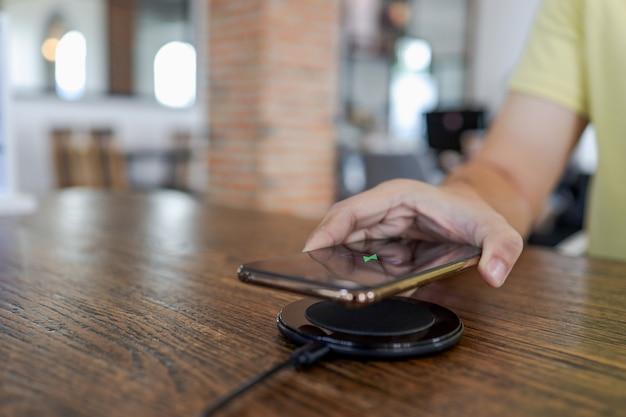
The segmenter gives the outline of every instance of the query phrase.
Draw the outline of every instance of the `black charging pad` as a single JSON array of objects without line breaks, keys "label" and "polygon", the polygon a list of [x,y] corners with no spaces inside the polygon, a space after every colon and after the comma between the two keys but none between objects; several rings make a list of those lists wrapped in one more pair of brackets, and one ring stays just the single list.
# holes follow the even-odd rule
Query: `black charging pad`
[{"label": "black charging pad", "polygon": [[297,301],[286,306],[279,313],[277,319],[278,328],[283,335],[294,343],[299,344],[316,341],[326,344],[332,351],[344,355],[366,358],[401,358],[431,354],[447,349],[458,342],[463,332],[463,324],[457,315],[450,310],[436,304],[405,297],[392,297],[368,306],[356,308],[334,302],[308,298]]}]

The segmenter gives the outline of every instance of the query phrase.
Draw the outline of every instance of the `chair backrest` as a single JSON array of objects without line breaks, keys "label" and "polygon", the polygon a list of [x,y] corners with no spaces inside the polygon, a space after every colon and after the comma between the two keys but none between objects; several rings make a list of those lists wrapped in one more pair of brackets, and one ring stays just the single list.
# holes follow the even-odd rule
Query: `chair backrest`
[{"label": "chair backrest", "polygon": [[72,135],[71,129],[61,128],[56,128],[51,133],[51,146],[55,180],[58,188],[63,188],[72,186],[70,159],[70,142]]},{"label": "chair backrest", "polygon": [[92,166],[98,171],[98,183],[100,187],[111,189],[120,190],[129,189],[129,182],[128,167],[123,153],[119,148],[112,129],[106,128],[97,128],[90,131],[91,140],[90,140],[94,153],[92,162]]},{"label": "chair backrest", "polygon": [[124,156],[116,147],[113,133],[111,129],[93,129],[86,133],[77,133],[66,128],[61,129],[54,129],[51,134],[52,144],[52,153],[56,180],[58,188],[75,187],[81,186],[85,187],[111,189],[128,189],[128,176]]},{"label": "chair backrest", "polygon": [[190,132],[186,131],[177,131],[173,136],[174,157],[172,163],[171,180],[171,184],[174,188],[181,189],[188,189],[191,158],[191,141],[192,137]]}]

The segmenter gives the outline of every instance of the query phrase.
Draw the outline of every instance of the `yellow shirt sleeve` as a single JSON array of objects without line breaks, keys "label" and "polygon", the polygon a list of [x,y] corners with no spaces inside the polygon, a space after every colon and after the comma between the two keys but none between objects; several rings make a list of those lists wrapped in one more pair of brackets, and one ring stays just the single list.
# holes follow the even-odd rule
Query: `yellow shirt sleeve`
[{"label": "yellow shirt sleeve", "polygon": [[588,114],[584,59],[583,24],[584,0],[545,0],[541,6],[523,56],[513,75],[510,85],[511,90],[547,99],[563,106],[579,114]]}]

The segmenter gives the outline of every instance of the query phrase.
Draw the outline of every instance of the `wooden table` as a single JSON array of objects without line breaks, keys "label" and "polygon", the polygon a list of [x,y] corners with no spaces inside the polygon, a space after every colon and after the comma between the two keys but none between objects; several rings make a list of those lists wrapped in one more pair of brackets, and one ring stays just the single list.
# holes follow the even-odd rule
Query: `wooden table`
[{"label": "wooden table", "polygon": [[[0,416],[194,416],[210,401],[289,355],[293,347],[276,332],[275,314],[284,304],[298,297],[240,284],[234,274],[240,262],[299,250],[314,223],[287,217],[206,206],[180,193],[162,193],[142,196],[114,195],[77,190],[64,192],[48,200],[36,216],[0,225]],[[626,264],[561,257],[551,252],[528,248],[504,288],[491,290],[472,271],[422,289],[419,296],[442,304],[458,312],[466,324],[466,333],[457,347],[437,356],[398,362],[359,362],[337,359],[300,373],[286,371],[224,410],[222,415],[339,416],[571,416],[626,415]]]}]

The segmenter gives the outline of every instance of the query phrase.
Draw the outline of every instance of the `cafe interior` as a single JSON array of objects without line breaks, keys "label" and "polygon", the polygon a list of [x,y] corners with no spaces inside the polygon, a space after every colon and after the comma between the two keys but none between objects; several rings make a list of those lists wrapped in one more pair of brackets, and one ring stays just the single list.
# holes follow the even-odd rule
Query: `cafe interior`
[{"label": "cafe interior", "polygon": [[[379,416],[619,416],[626,410],[625,272],[623,264],[585,257],[589,241],[585,228],[588,187],[598,166],[594,126],[585,129],[560,180],[549,196],[504,287],[497,289],[485,284],[479,247],[429,252],[432,242],[412,242],[412,255],[433,254],[415,275],[402,270],[406,263],[388,261],[387,251],[407,249],[395,241],[374,250],[348,244],[302,253],[307,237],[333,205],[396,178],[436,185],[476,155],[504,101],[512,74],[523,52],[541,0],[0,0],[0,415],[5,416]],[[318,301],[341,318],[354,318],[353,324],[320,326],[312,311]],[[375,291],[355,290],[358,280],[381,280]],[[257,264],[252,261],[291,254],[289,260]],[[281,271],[303,259],[309,263],[295,273]],[[362,356],[353,361],[340,356],[354,347]],[[401,303],[397,317],[382,307]],[[381,342],[388,358],[368,344]],[[285,318],[297,310],[295,326]]]},{"label": "cafe interior", "polygon": [[[436,184],[474,153],[504,98],[509,77],[522,51],[539,1],[449,0],[346,0],[331,6],[293,4],[269,20],[256,19],[252,4],[185,0],[3,0],[2,5],[2,112],[0,213],[7,215],[32,211],[51,194],[72,187],[142,193],[164,190],[176,191],[213,204],[319,219],[331,204],[393,178],[412,178]],[[588,128],[563,178],[549,200],[529,240],[576,256],[585,252],[585,238],[583,230],[587,185],[595,169],[594,133]],[[306,29],[299,27],[305,14],[312,13]]]}]

